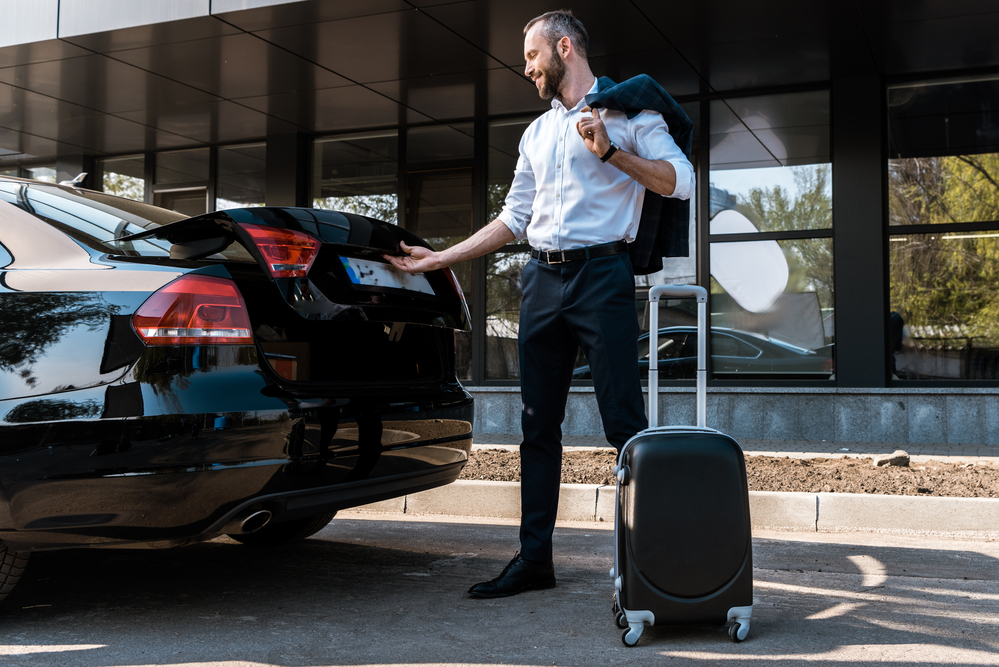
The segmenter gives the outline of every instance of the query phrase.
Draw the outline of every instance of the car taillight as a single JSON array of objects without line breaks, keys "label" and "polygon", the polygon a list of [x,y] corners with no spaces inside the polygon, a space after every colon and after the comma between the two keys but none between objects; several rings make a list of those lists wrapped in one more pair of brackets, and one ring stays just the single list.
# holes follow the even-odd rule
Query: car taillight
[{"label": "car taillight", "polygon": [[251,326],[244,301],[235,284],[230,280],[218,277],[188,274],[168,284],[149,297],[132,316],[132,326],[146,345],[214,345],[253,344]]},{"label": "car taillight", "polygon": [[467,309],[467,303],[462,289],[456,277],[451,269],[447,267],[442,269],[449,281],[451,285]]},{"label": "car taillight", "polygon": [[273,278],[296,277],[305,277],[315,258],[318,253],[321,242],[309,234],[280,228],[244,223],[239,224],[251,237],[264,259]]}]

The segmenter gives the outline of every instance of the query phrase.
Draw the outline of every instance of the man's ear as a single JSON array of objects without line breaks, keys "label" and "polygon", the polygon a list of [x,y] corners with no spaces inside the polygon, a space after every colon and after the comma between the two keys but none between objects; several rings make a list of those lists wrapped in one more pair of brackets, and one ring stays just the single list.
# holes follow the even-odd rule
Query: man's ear
[{"label": "man's ear", "polygon": [[571,39],[567,36],[563,36],[559,42],[559,46],[558,51],[563,60],[567,59],[568,56],[572,49],[572,44]]}]

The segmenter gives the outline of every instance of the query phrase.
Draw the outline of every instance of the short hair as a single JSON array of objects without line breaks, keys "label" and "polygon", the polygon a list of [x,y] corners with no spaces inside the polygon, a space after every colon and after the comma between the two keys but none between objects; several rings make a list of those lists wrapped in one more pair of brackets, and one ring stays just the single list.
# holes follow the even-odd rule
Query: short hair
[{"label": "short hair", "polygon": [[526,24],[524,31],[525,36],[536,23],[543,21],[542,35],[553,49],[562,38],[568,36],[577,52],[581,57],[586,58],[588,50],[588,33],[580,20],[569,10],[559,10],[545,13],[533,19]]}]

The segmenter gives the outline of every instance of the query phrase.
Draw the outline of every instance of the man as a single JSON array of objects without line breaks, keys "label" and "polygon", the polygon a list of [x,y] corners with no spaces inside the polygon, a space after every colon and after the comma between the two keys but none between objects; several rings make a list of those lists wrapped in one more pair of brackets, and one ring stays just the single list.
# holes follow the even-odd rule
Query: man
[{"label": "man", "polygon": [[521,446],[522,492],[521,551],[496,579],[474,585],[468,593],[475,597],[506,597],[526,590],[552,588],[556,584],[552,558],[552,536],[557,510],[561,468],[561,426],[578,346],[585,350],[592,374],[606,439],[618,449],[646,424],[638,367],[638,327],[634,297],[634,275],[626,246],[636,235],[646,188],[660,195],[688,199],[694,188],[693,168],[669,135],[661,114],[645,110],[629,120],[623,112],[589,110],[583,97],[598,88],[587,61],[588,36],[581,22],[568,10],[538,16],[525,26],[525,74],[534,81],[541,97],[552,102],[552,109],[533,122],[523,134],[514,180],[500,216],[464,242],[439,252],[402,244],[403,257],[385,257],[397,268],[412,273],[430,271],[492,252],[519,238],[527,238],[534,250],[522,276],[523,297],[519,332],[523,441]]}]

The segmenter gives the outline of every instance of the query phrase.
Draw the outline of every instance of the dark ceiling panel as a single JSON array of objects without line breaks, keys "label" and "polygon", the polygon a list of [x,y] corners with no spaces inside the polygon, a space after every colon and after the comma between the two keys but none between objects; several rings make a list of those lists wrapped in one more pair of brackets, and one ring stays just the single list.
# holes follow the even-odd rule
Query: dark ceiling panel
[{"label": "dark ceiling panel", "polygon": [[[549,9],[532,0],[512,0],[505,2],[495,2],[488,0],[473,1],[429,7],[423,11],[508,66],[519,68],[524,66],[523,29],[527,22]],[[590,41],[589,56],[594,57],[667,48],[668,43],[634,6],[625,2],[609,3],[596,0],[583,0],[573,3],[572,11],[586,26]]]},{"label": "dark ceiling panel", "polygon": [[253,31],[324,22],[411,9],[411,5],[403,0],[337,0],[333,3],[329,0],[315,0],[287,3],[280,3],[248,9],[240,9],[247,4],[242,0],[212,0],[212,15],[247,31]]},{"label": "dark ceiling panel", "polygon": [[7,47],[0,49],[0,69],[15,66],[87,55],[89,51],[60,40],[48,40],[46,41]]},{"label": "dark ceiling panel", "polygon": [[211,38],[239,32],[238,28],[210,16],[159,23],[104,32],[63,37],[67,42],[101,53],[145,47],[169,43]]},{"label": "dark ceiling panel", "polygon": [[981,20],[987,20],[989,14],[993,14],[996,10],[995,0],[948,0],[942,2],[903,0],[890,0],[884,3],[867,3],[868,5],[881,4],[886,5],[885,14],[888,22],[895,23],[918,22],[942,18],[979,16]]},{"label": "dark ceiling panel", "polygon": [[58,99],[70,102],[96,110],[113,113],[214,101],[215,97],[103,56],[92,55],[85,57],[0,69],[0,82],[14,85]]},{"label": "dark ceiling panel", "polygon": [[460,72],[498,66],[494,61],[418,10],[380,15],[258,32],[260,36],[309,60],[360,83],[387,81]]},{"label": "dark ceiling panel", "polygon": [[220,100],[215,102],[146,110],[116,114],[125,119],[191,138],[193,142],[208,143],[221,143],[260,139],[271,133],[293,133],[298,129],[292,124],[272,118],[251,108],[231,102]]},{"label": "dark ceiling panel", "polygon": [[346,80],[305,60],[249,34],[244,33],[216,38],[163,45],[114,53],[113,58],[140,68],[227,99],[278,94],[328,88],[350,84]]},{"label": "dark ceiling panel", "polygon": [[109,153],[154,150],[192,143],[192,139],[162,132],[65,102],[59,102],[37,94],[0,84],[0,124],[12,131],[35,137],[34,150],[26,152],[40,156],[52,156],[56,153],[34,152],[49,144],[41,143],[41,139],[50,139],[62,154],[84,151],[96,153]]},{"label": "dark ceiling panel", "polygon": [[849,4],[830,0],[769,0],[763,5],[742,0],[718,0],[695,2],[663,2],[659,0],[631,0],[669,41],[675,47],[742,42],[776,38],[781,39],[796,35],[829,31],[831,9]]},{"label": "dark ceiling panel", "polygon": [[[17,153],[32,157],[54,157],[58,155],[70,155],[81,152],[79,147],[68,145],[46,138],[25,134],[19,130],[5,127],[0,122],[0,148],[15,152],[12,157],[17,157]],[[0,168],[7,165],[8,161],[0,161]]]},{"label": "dark ceiling panel", "polygon": [[[465,73],[372,84],[368,87],[391,98],[423,115],[439,120],[473,117],[476,113],[476,90],[484,87],[482,99],[487,114],[538,113],[548,109],[550,105],[538,97],[535,86],[524,77],[506,68],[474,73]],[[418,122],[414,117],[409,122]]]},{"label": "dark ceiling panel", "polygon": [[[992,13],[947,17],[930,20],[899,22],[887,27],[886,60],[885,66],[887,74],[901,74],[973,67],[993,67],[999,64],[999,10]],[[996,10],[997,4],[993,2],[991,7]]]},{"label": "dark ceiling panel", "polygon": [[698,75],[675,49],[669,48],[655,51],[620,54],[612,56],[596,57],[590,59],[591,69],[596,76],[607,76],[618,82],[640,74],[646,74],[653,78],[673,96],[692,95],[701,92],[701,82]]},{"label": "dark ceiling panel", "polygon": [[[404,109],[394,101],[361,86],[351,86],[309,92],[302,94],[291,94],[239,99],[239,103],[315,132],[334,132],[394,125],[404,121]],[[418,114],[411,122],[428,122],[430,118]]]},{"label": "dark ceiling panel", "polygon": [[690,46],[680,47],[680,52],[707,81],[713,90],[722,91],[826,81],[830,78],[829,35],[825,33],[815,33],[720,44]]}]

